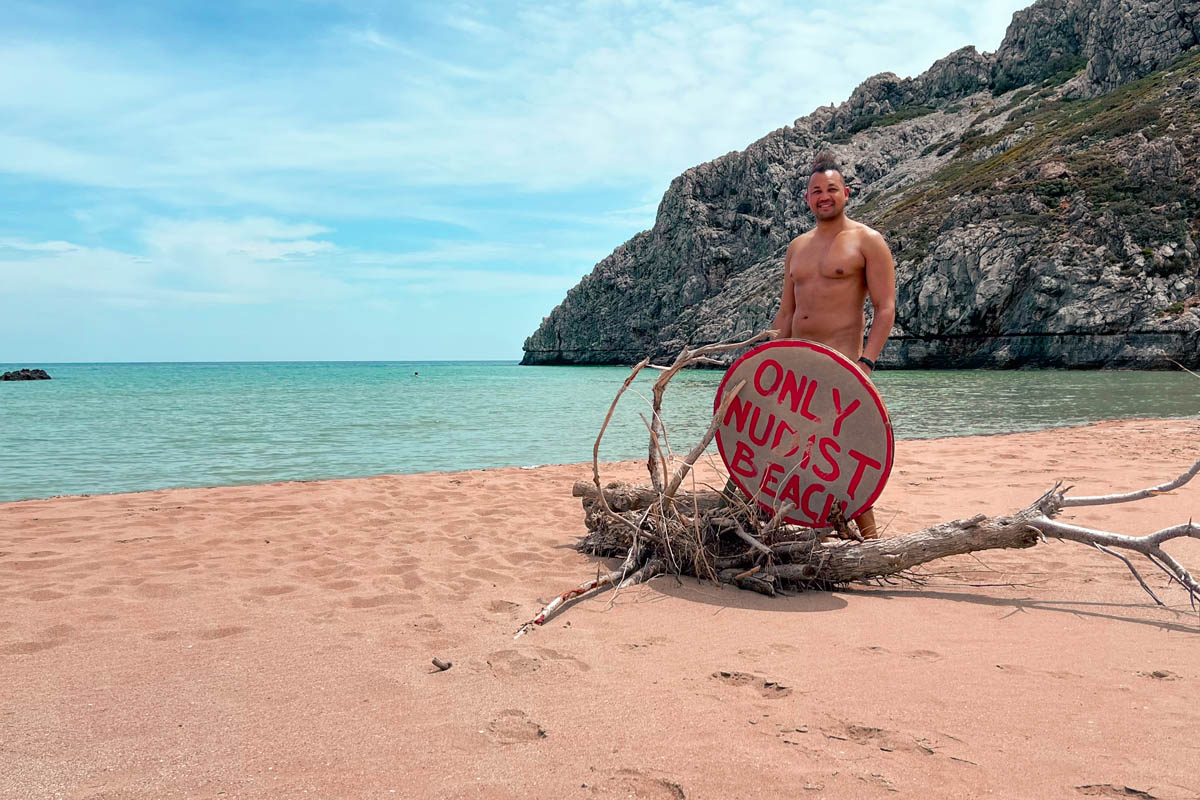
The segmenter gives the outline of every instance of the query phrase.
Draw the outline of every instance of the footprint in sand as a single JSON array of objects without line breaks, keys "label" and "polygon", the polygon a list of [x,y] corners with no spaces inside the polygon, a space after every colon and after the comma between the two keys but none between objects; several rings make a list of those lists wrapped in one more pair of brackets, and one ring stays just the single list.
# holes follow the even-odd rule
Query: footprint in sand
[{"label": "footprint in sand", "polygon": [[534,649],[535,653],[540,657],[547,660],[562,662],[566,663],[582,672],[590,671],[591,666],[585,662],[573,656],[563,654],[551,649],[538,647]]},{"label": "footprint in sand", "polygon": [[518,604],[513,602],[502,600],[493,600],[486,607],[488,611],[495,613],[510,613],[519,608]]},{"label": "footprint in sand", "polygon": [[667,637],[657,636],[646,637],[642,642],[627,643],[622,646],[626,649],[633,651],[648,651],[649,648],[659,645],[671,642]]},{"label": "footprint in sand", "polygon": [[402,604],[407,599],[405,595],[392,593],[370,596],[363,596],[351,598],[349,605],[354,608],[376,608],[386,606]]},{"label": "footprint in sand", "polygon": [[44,640],[40,641],[22,641],[14,642],[4,645],[0,645],[0,655],[26,655],[53,648],[63,644],[63,640]]},{"label": "footprint in sand", "polygon": [[511,566],[520,566],[535,563],[543,563],[547,560],[543,554],[526,551],[514,551],[500,554],[501,559]]},{"label": "footprint in sand", "polygon": [[252,594],[265,597],[272,596],[277,596],[290,593],[296,590],[299,587],[292,585],[276,585],[268,586],[256,587],[250,590]]},{"label": "footprint in sand", "polygon": [[180,596],[184,591],[183,587],[170,584],[141,583],[135,589],[136,593],[145,597],[155,599],[166,599]]},{"label": "footprint in sand", "polygon": [[601,779],[596,784],[585,784],[586,788],[592,792],[601,796],[610,796],[644,798],[648,800],[686,800],[686,792],[680,784],[667,778],[654,777],[633,769],[621,769]]},{"label": "footprint in sand", "polygon": [[1025,675],[1029,674],[1029,670],[1023,666],[1011,664],[996,664],[995,667],[1002,671],[1011,673],[1015,675]]},{"label": "footprint in sand", "polygon": [[580,671],[588,671],[592,668],[583,661],[547,648],[533,648],[532,652],[526,653],[516,650],[499,650],[488,655],[487,662],[494,675],[501,677],[526,675],[557,663],[568,665]]},{"label": "footprint in sand", "polygon": [[791,694],[793,689],[776,681],[766,679],[760,676],[749,673],[730,671],[719,671],[712,674],[712,678],[725,685],[749,687],[754,690],[762,697],[768,699],[780,699]]},{"label": "footprint in sand", "polygon": [[55,600],[68,596],[68,594],[47,589],[41,589],[30,592],[25,597],[36,602],[43,602]]},{"label": "footprint in sand", "polygon": [[70,634],[74,632],[75,627],[65,624],[60,624],[46,628],[39,633],[40,638],[33,641],[17,641],[0,646],[0,655],[26,655],[57,647],[65,643]]},{"label": "footprint in sand", "polygon": [[250,628],[239,626],[225,626],[216,628],[201,630],[195,632],[196,637],[202,640],[215,640],[225,638],[247,632]]},{"label": "footprint in sand", "polygon": [[9,569],[21,572],[43,569],[48,569],[59,566],[70,564],[71,558],[63,558],[61,559],[50,559],[38,561],[12,561],[6,562],[2,565]]},{"label": "footprint in sand", "polygon": [[540,669],[541,665],[537,659],[514,650],[499,650],[488,655],[487,663],[495,676],[502,677],[527,675]]},{"label": "footprint in sand", "polygon": [[937,752],[935,748],[936,744],[927,739],[898,731],[872,726],[836,721],[832,727],[823,727],[819,730],[826,738],[841,741],[848,741],[858,745],[886,752],[920,753],[926,755],[932,755]]},{"label": "footprint in sand", "polygon": [[349,579],[343,579],[324,584],[325,587],[339,591],[342,591],[354,588],[360,585],[358,581]]},{"label": "footprint in sand", "polygon": [[452,544],[449,549],[456,555],[461,556],[468,556],[478,552],[479,547],[473,543],[468,541]]},{"label": "footprint in sand", "polygon": [[476,568],[468,569],[466,574],[471,577],[484,581],[501,582],[505,577],[503,574],[490,569]]},{"label": "footprint in sand", "polygon": [[336,622],[340,619],[336,609],[331,609],[326,611],[317,613],[309,617],[308,620],[311,624],[327,624]]},{"label": "footprint in sand", "polygon": [[405,564],[392,564],[379,571],[379,575],[387,575],[400,577],[400,582],[403,587],[407,589],[418,589],[425,584],[425,578],[421,577],[420,572],[415,565]]},{"label": "footprint in sand", "polygon": [[425,632],[432,633],[441,631],[443,627],[441,621],[434,616],[429,614],[422,614],[409,624],[418,630]]},{"label": "footprint in sand", "polygon": [[1146,791],[1126,786],[1119,787],[1111,784],[1088,784],[1073,787],[1077,793],[1084,796],[1093,797],[1122,798],[1140,798],[1144,800],[1157,800],[1155,796]]},{"label": "footprint in sand", "polygon": [[995,667],[1000,670],[1015,675],[1021,675],[1040,674],[1049,676],[1058,679],[1062,679],[1066,680],[1082,678],[1082,675],[1068,671],[1054,670],[1031,670],[1021,665],[1007,664],[996,664]]},{"label": "footprint in sand", "polygon": [[510,709],[501,712],[489,725],[488,729],[492,738],[502,744],[514,744],[540,740],[547,736],[546,730],[532,720],[522,710]]},{"label": "footprint in sand", "polygon": [[339,568],[337,564],[321,563],[301,566],[293,571],[298,576],[318,579],[326,577],[336,572]]},{"label": "footprint in sand", "polygon": [[424,585],[425,581],[423,577],[414,570],[410,570],[400,576],[400,584],[407,590],[414,590],[418,589]]}]

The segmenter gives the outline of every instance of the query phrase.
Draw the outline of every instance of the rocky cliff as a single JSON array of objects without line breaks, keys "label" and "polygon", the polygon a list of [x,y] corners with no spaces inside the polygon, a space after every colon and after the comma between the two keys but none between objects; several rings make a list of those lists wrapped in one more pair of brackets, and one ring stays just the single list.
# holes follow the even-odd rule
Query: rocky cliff
[{"label": "rocky cliff", "polygon": [[577,285],[526,342],[524,363],[627,363],[645,356],[672,357],[683,344],[716,341],[769,327],[777,307],[786,243],[813,224],[804,201],[808,164],[820,149],[834,150],[853,193],[847,213],[885,233],[897,261],[897,325],[881,361],[891,367],[987,366],[1166,367],[1171,359],[1200,366],[1200,199],[1200,1],[1043,0],[1016,14],[994,55],[966,48],[944,57],[919,77],[902,79],[887,73],[867,79],[840,107],[824,107],[742,150],[689,170],[674,180],[662,199],[654,226],[620,246]]}]

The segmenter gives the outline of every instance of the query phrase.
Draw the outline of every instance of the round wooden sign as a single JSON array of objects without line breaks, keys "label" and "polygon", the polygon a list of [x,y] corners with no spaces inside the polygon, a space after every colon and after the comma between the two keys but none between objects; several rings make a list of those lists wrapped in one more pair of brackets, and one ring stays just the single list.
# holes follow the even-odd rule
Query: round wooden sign
[{"label": "round wooden sign", "polygon": [[733,481],[746,494],[772,513],[789,503],[795,508],[784,517],[793,524],[824,527],[835,502],[851,520],[872,506],[884,488],[894,457],[894,439],[888,415],[879,393],[853,361],[827,346],[806,340],[784,340],[760,344],[733,363],[726,372],[713,405],[719,413],[726,398],[743,380],[745,384],[724,410],[716,435],[719,451]]}]

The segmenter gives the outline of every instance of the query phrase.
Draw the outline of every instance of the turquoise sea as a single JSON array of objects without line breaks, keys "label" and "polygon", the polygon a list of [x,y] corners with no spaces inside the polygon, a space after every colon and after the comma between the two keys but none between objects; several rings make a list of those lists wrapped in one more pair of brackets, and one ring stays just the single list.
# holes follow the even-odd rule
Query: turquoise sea
[{"label": "turquoise sea", "polygon": [[[0,383],[0,501],[68,494],[120,492],[170,487],[203,486],[586,461],[611,399],[629,371],[619,367],[522,367],[510,362],[27,364],[0,365],[0,371],[40,365],[54,377],[51,381]],[[1104,372],[880,371],[875,376],[901,439],[1029,430],[1124,417],[1179,417],[1200,415],[1200,380],[1180,372]],[[706,428],[720,371],[689,371],[676,376],[667,394],[664,414],[672,447],[686,452]],[[648,373],[623,400],[601,447],[603,461],[645,457],[647,436],[638,412],[649,413],[645,395],[655,374]]]}]

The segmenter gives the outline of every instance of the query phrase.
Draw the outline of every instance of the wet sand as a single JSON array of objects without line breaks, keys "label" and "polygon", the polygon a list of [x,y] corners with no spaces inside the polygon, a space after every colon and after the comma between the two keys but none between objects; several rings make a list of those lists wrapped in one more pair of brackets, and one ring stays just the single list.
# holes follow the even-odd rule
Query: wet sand
[{"label": "wet sand", "polygon": [[[599,562],[572,549],[584,526],[571,483],[591,476],[587,464],[50,499],[0,505],[0,798],[346,797],[479,798],[1063,797],[1200,797],[1200,618],[1150,565],[1142,573],[1169,608],[1156,607],[1118,560],[1071,542],[959,557],[926,566],[924,586],[905,583],[774,599],[674,578],[586,600],[516,642],[512,634],[554,595],[596,574]],[[1015,435],[898,442],[895,469],[877,510],[889,536],[943,520],[1017,510],[1061,479],[1088,495],[1143,488],[1175,477],[1200,456],[1200,420],[1138,420]],[[1139,535],[1200,515],[1200,479],[1173,494],[1129,505],[1069,509],[1063,520]],[[1200,540],[1184,540],[1167,548],[1194,571],[1200,570]],[[643,464],[606,465],[604,479],[643,479]],[[435,656],[454,664],[444,673],[430,665]],[[720,480],[710,465],[700,479]]]}]

